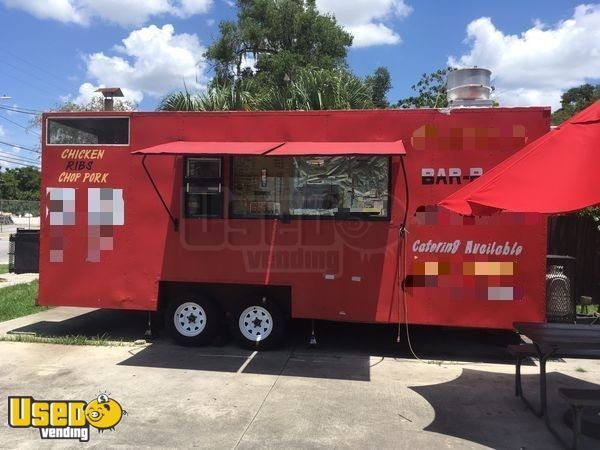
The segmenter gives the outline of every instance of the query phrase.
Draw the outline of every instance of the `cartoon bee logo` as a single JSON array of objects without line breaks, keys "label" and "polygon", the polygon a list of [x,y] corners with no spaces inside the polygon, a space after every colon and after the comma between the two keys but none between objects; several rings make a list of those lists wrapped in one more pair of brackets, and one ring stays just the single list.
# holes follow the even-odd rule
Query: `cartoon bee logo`
[{"label": "cartoon bee logo", "polygon": [[88,403],[85,409],[85,416],[89,424],[102,432],[107,429],[114,430],[115,426],[120,422],[122,418],[128,414],[117,401],[109,397],[108,393],[102,393],[95,399]]}]

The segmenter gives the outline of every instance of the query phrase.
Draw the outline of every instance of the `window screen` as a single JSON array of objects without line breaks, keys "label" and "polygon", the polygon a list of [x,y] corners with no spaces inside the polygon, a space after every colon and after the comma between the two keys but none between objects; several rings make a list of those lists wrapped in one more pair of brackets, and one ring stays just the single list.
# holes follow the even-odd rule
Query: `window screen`
[{"label": "window screen", "polygon": [[83,118],[71,117],[69,118],[49,118],[47,124],[47,144],[66,145],[129,145],[129,117],[115,118]]},{"label": "window screen", "polygon": [[231,202],[231,212],[233,216],[244,217],[278,216],[282,215],[297,216],[327,216],[340,218],[351,217],[388,217],[389,157],[372,156],[358,157],[343,156],[341,157],[234,157]]},{"label": "window screen", "polygon": [[185,200],[186,216],[191,217],[222,217],[222,158],[189,158],[186,160],[185,177]]}]

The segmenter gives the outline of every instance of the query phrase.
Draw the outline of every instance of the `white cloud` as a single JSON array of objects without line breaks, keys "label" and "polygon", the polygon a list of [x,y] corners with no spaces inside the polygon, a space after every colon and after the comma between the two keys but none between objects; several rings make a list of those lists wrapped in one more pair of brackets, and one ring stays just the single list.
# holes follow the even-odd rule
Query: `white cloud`
[{"label": "white cloud", "polygon": [[34,0],[2,0],[6,7],[20,9],[25,11],[40,19],[50,19],[68,23],[73,23],[81,25],[85,24],[87,20],[77,6],[73,0],[48,0],[44,1]]},{"label": "white cloud", "polygon": [[0,125],[0,137],[4,137],[6,134],[6,133],[2,125]]},{"label": "white cloud", "polygon": [[401,42],[400,36],[382,23],[368,23],[363,25],[347,26],[346,28],[353,36],[353,47],[359,48],[385,44],[397,44]]},{"label": "white cloud", "polygon": [[387,19],[396,16],[401,18],[405,17],[412,12],[412,7],[405,4],[403,0],[355,0],[351,1],[343,0],[317,0],[317,6],[320,11],[334,14],[337,20],[344,25],[359,25]]},{"label": "white cloud", "polygon": [[148,21],[152,16],[165,15],[171,15],[179,17],[186,17],[207,12],[212,5],[212,0],[79,0],[0,0],[9,8],[21,9],[40,19],[47,19],[84,26],[88,26],[97,19],[123,26],[133,26],[140,25]]},{"label": "white cloud", "polygon": [[340,24],[344,26],[354,36],[353,47],[366,47],[387,44],[397,44],[401,42],[400,35],[389,26],[389,22],[394,19],[401,19],[406,17],[412,12],[413,8],[405,3],[404,0],[317,0],[317,8],[323,13],[329,13],[334,15]]},{"label": "white cloud", "polygon": [[448,60],[448,65],[457,67],[476,66],[488,68],[493,72],[496,95],[501,105],[551,105],[555,110],[560,104],[560,96],[563,91],[600,77],[600,5],[581,5],[576,7],[572,18],[560,22],[551,28],[538,21],[529,29],[519,35],[507,35],[495,27],[490,18],[484,17],[472,21],[467,27],[467,41],[470,45],[470,51],[457,58],[451,56]]},{"label": "white cloud", "polygon": [[[89,103],[94,97],[104,98],[101,93],[95,92],[98,88],[109,87],[116,87],[114,86],[108,86],[103,83],[97,85],[87,82],[79,86],[78,95],[72,99],[75,103],[84,105]],[[124,98],[133,102],[138,103],[142,101],[144,96],[141,91],[124,88],[122,88]],[[71,97],[67,96],[60,99],[64,101],[71,99]],[[118,102],[118,99],[114,100]]]},{"label": "white cloud", "polygon": [[173,26],[168,24],[160,28],[153,25],[133,31],[123,40],[121,45],[115,47],[116,55],[111,56],[101,52],[88,55],[84,57],[87,68],[88,81],[80,86],[77,101],[84,104],[94,95],[93,91],[99,86],[118,87],[122,88],[126,97],[138,103],[147,95],[158,98],[174,89],[183,87],[184,81],[188,89],[202,89],[206,80],[205,70],[206,66],[201,54],[206,50],[200,44],[196,35],[182,33],[176,34]]},{"label": "white cloud", "polygon": [[92,98],[101,96],[95,90],[101,87],[107,87],[103,85],[96,86],[88,82],[86,82],[79,86],[78,95],[74,98],[69,95],[61,97],[61,102],[65,102],[71,100],[79,104],[88,104]]},{"label": "white cloud", "polygon": [[125,1],[121,0],[71,0],[72,3],[78,6],[81,13],[86,19],[87,24],[93,23],[94,19],[97,18],[123,26],[133,26],[145,23],[151,16],[173,12],[171,6],[167,0],[129,0]]},{"label": "white cloud", "polygon": [[254,73],[256,70],[256,61],[253,54],[249,53],[247,53],[242,56],[242,60],[240,66],[241,69],[243,70],[247,68],[251,69]]},{"label": "white cloud", "polygon": [[180,0],[179,13],[185,17],[193,15],[198,14],[206,13],[210,8],[212,4],[212,0]]}]

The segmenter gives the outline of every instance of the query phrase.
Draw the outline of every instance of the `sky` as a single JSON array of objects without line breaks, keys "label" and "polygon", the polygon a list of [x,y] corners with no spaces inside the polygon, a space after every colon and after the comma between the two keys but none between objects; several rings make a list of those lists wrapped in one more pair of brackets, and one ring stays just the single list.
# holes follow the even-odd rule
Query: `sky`
[{"label": "sky", "polygon": [[[11,98],[0,98],[0,165],[11,167],[37,160],[39,155],[18,146],[34,150],[39,144],[39,131],[26,129],[33,115],[11,111],[4,108],[33,112],[49,110],[65,100],[86,103],[98,87],[121,87],[128,98],[136,102],[140,110],[154,110],[163,96],[186,86],[190,90],[203,90],[211,76],[210,66],[201,57],[207,46],[217,38],[219,21],[236,18],[236,8],[233,0],[0,0],[0,95]],[[386,66],[391,74],[393,87],[387,97],[391,102],[412,95],[411,87],[422,75],[444,67],[483,67],[491,69],[496,98],[501,105],[550,105],[554,109],[559,108],[561,92],[587,82],[600,83],[600,4],[560,0],[317,0],[318,10],[331,15],[355,37],[348,54],[349,68],[360,77],[372,74],[378,66]]]}]

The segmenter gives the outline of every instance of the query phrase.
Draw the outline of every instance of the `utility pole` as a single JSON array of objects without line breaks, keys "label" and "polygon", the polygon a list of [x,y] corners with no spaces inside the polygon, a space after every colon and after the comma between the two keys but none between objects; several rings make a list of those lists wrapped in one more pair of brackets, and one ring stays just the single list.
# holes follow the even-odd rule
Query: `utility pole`
[{"label": "utility pole", "polygon": [[[0,101],[3,100],[9,100],[13,98],[4,94],[0,96]],[[0,233],[4,231],[3,230],[4,217],[0,218]],[[1,207],[0,208],[0,214],[1,212],[3,217],[2,209]],[[0,200],[0,206],[1,206],[1,199]],[[0,171],[2,167],[0,165]]]}]

